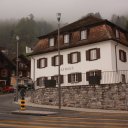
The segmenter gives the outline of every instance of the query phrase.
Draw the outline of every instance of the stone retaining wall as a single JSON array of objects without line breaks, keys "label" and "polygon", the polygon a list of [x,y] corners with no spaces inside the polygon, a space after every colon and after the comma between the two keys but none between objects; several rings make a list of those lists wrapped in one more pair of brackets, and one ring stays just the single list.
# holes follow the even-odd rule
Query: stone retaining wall
[{"label": "stone retaining wall", "polygon": [[[120,110],[127,110],[128,108],[128,84],[114,84],[110,85],[99,85],[87,86],[83,85],[79,86],[69,86],[61,87],[61,96],[62,106],[70,107],[85,108],[103,109]],[[39,104],[50,105],[54,105],[58,106],[58,88],[42,88],[44,89],[39,89],[33,92],[31,98],[31,102]]]}]

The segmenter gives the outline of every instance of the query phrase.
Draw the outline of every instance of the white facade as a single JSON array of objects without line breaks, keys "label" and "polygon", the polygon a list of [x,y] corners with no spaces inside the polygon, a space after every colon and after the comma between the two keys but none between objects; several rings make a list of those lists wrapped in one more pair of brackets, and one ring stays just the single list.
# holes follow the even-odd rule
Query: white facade
[{"label": "white facade", "polygon": [[[74,83],[68,83],[67,79],[67,75],[71,73],[79,72],[83,74],[82,77],[82,81],[78,83],[75,83],[75,85],[87,85],[88,83],[88,81],[86,81],[86,73],[87,71],[96,70],[101,70],[102,72],[107,71],[126,70],[128,70],[128,62],[121,62],[119,59],[119,51],[120,49],[125,51],[127,56],[128,54],[128,49],[127,47],[116,42],[111,40],[107,40],[109,41],[105,41],[88,45],[85,45],[62,50],[60,52],[61,55],[63,55],[63,63],[60,67],[60,74],[63,75],[64,75],[64,83],[62,83],[62,86],[74,85]],[[44,77],[48,77],[48,79],[51,79],[51,76],[58,75],[58,66],[52,66],[52,57],[58,55],[58,53],[56,50],[55,52],[51,52],[37,55],[32,56],[31,59],[31,78],[35,81],[38,79],[36,78]],[[100,58],[96,60],[91,61],[87,61],[86,58],[86,50],[92,49],[95,48],[100,48]],[[72,53],[73,52],[80,52],[81,54],[81,61],[77,63],[71,64],[68,63],[68,54]],[[41,59],[39,58],[47,58],[47,67],[43,68],[37,68],[37,60]],[[115,48],[116,50],[116,55],[115,52]],[[127,59],[128,60],[128,57]],[[101,82],[102,84],[102,81]]]}]

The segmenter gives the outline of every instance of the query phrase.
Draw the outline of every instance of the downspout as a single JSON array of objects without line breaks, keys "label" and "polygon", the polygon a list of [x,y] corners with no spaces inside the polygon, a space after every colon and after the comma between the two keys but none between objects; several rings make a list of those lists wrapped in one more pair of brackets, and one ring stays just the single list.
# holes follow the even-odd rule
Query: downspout
[{"label": "downspout", "polygon": [[116,43],[115,48],[115,56],[116,68],[116,72],[118,72],[118,68],[117,59],[117,49],[118,43]]}]

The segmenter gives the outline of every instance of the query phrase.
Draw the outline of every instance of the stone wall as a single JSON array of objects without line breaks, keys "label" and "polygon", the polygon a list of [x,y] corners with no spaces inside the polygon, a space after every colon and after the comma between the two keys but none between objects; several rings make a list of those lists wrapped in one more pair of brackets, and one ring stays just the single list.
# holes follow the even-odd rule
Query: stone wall
[{"label": "stone wall", "polygon": [[[70,107],[87,108],[101,109],[122,110],[127,110],[128,108],[128,84],[114,84],[110,85],[96,85],[90,86],[92,85],[87,86],[83,85],[79,86],[69,86],[61,87],[61,96],[62,106]],[[58,88],[42,88],[44,89],[39,89],[33,92],[31,98],[31,102],[39,104],[50,105],[54,105],[58,106]]]}]

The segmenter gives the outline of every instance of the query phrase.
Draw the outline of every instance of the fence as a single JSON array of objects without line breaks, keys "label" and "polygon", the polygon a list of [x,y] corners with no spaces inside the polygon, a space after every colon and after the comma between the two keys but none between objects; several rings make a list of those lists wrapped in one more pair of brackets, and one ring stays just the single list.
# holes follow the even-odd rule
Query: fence
[{"label": "fence", "polygon": [[[74,73],[66,75],[61,75],[61,77],[59,78],[61,78],[60,82],[62,86],[67,86],[82,85],[98,84],[107,84],[122,83],[128,83],[128,71],[126,70],[122,70],[118,71],[108,71],[100,72],[100,74],[94,73],[96,74],[92,73],[94,74],[90,74],[90,79],[87,78],[87,73]],[[46,80],[46,78],[49,80],[53,79],[56,80],[56,86],[58,86],[58,76],[48,76],[50,77],[45,77]],[[43,82],[35,82],[37,83],[41,83],[36,85],[38,86],[45,86],[44,83],[44,79],[43,79],[44,77],[40,77],[42,78],[39,80]]]}]

